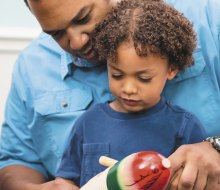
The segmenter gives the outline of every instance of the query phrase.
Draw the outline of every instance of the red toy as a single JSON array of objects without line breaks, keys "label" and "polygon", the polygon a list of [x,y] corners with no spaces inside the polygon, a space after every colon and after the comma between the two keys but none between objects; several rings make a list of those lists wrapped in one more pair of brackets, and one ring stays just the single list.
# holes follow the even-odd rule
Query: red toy
[{"label": "red toy", "polygon": [[[170,178],[170,161],[160,154],[156,152],[150,151],[144,151],[142,152],[138,152],[130,155],[118,162],[113,160],[114,165],[103,172],[99,174],[90,180],[86,185],[81,188],[81,190],[95,190],[93,189],[100,190],[165,190]],[[107,166],[111,165],[106,160],[106,158],[101,158],[101,164]],[[107,158],[108,160],[111,158]]]},{"label": "red toy", "polygon": [[107,176],[107,184],[108,190],[164,190],[166,187],[170,178],[170,172],[169,168],[171,163],[160,154],[155,152],[149,152],[145,151],[143,152],[139,152],[128,156],[119,162],[110,169]]}]

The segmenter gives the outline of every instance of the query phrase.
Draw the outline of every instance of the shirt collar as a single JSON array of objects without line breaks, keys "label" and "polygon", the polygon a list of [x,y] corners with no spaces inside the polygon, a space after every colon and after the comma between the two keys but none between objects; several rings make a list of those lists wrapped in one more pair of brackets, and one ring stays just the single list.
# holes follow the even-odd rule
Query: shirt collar
[{"label": "shirt collar", "polygon": [[66,52],[67,51],[62,50],[63,52],[61,54],[61,75],[63,80],[66,76],[73,74],[72,73],[72,69],[74,68],[73,65],[76,67],[93,67],[97,65],[95,64],[94,64],[84,59],[77,57],[76,57],[71,54]]},{"label": "shirt collar", "polygon": [[68,53],[64,51],[61,53],[61,76],[63,80],[66,76],[67,76],[72,74],[71,70],[72,72],[71,66],[73,62],[72,60],[72,56]]},{"label": "shirt collar", "polygon": [[72,74],[72,69],[71,65],[73,64],[77,67],[93,67],[97,65],[92,63],[84,59],[76,57],[69,53],[63,50],[59,45],[51,36],[47,34],[42,32],[40,36],[42,43],[41,45],[45,47],[51,51],[60,55],[61,59],[61,76],[64,81],[65,77]]}]

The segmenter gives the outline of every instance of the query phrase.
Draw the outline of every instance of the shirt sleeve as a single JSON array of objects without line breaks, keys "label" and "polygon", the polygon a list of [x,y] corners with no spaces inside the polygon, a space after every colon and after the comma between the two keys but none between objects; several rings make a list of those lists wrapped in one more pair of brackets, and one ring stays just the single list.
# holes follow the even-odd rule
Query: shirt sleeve
[{"label": "shirt sleeve", "polygon": [[217,8],[217,10],[215,11],[212,10],[214,9],[211,10],[212,12],[216,12],[217,15],[216,17],[216,21],[217,35],[218,38],[217,41],[218,44],[217,44],[219,55],[220,58],[220,1],[218,0],[217,0],[217,4],[215,8]]},{"label": "shirt sleeve", "polygon": [[220,56],[220,1],[218,0],[208,0],[208,4],[206,9],[206,13],[208,21],[209,27],[210,27],[212,31],[212,35],[216,44],[216,46],[218,50],[219,55],[217,56]]},{"label": "shirt sleeve", "polygon": [[40,159],[35,150],[32,140],[31,132],[28,126],[31,121],[31,110],[32,98],[30,86],[26,71],[25,70],[24,61],[21,54],[14,67],[12,77],[12,81],[10,91],[7,99],[5,111],[5,115],[4,122],[2,126],[1,136],[0,143],[0,168],[15,164],[22,165],[29,167],[40,172],[47,177],[47,173],[45,169],[41,163]]},{"label": "shirt sleeve", "polygon": [[83,147],[82,149],[83,143],[82,129],[83,127],[83,122],[80,117],[74,125],[71,133],[65,150],[59,167],[56,173],[56,177],[61,177],[66,179],[73,180],[78,186],[80,185],[81,171],[81,167],[83,156]]}]

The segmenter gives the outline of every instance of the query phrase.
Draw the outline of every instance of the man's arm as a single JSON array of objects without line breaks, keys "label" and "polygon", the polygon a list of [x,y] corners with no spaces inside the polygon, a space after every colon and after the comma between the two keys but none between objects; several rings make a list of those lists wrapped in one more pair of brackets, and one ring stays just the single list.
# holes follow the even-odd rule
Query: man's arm
[{"label": "man's arm", "polygon": [[6,104],[5,117],[5,121],[2,126],[1,130],[0,155],[0,175],[0,190],[23,190],[27,189],[31,190],[31,188],[26,187],[28,183],[32,183],[39,184],[45,182],[45,179],[46,171],[42,164],[40,163],[40,159],[36,153],[32,142],[30,131],[28,127],[28,115],[30,112],[28,104],[26,100],[31,100],[29,93],[30,93],[29,87],[27,84],[28,79],[25,77],[26,75],[22,65],[24,65],[23,59],[19,57],[13,71],[12,82],[10,92]]},{"label": "man's arm", "polygon": [[4,168],[0,170],[0,189],[3,190],[30,190],[32,189],[28,187],[28,184],[40,184],[45,182],[45,179],[43,175],[36,171],[30,168],[20,165],[13,165]]},{"label": "man's arm", "polygon": [[177,190],[175,189],[181,190],[198,189],[215,190],[220,189],[220,155],[212,146],[209,142],[202,142],[198,143],[189,145],[184,145],[177,149],[169,158],[171,162],[172,175],[170,185],[168,189],[173,190]]},{"label": "man's arm", "polygon": [[0,189],[3,190],[77,190],[79,189],[72,181],[59,178],[55,180],[48,182],[46,182],[46,180],[42,174],[30,168],[24,166],[18,165],[12,165],[14,166],[9,166],[5,168],[0,170]]}]

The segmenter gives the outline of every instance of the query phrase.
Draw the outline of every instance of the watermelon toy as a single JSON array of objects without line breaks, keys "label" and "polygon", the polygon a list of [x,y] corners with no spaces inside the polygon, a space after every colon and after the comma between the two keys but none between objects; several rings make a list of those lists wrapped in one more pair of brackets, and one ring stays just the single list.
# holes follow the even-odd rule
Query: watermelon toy
[{"label": "watermelon toy", "polygon": [[[86,184],[80,189],[83,190],[141,190],[165,190],[170,178],[170,161],[160,154],[156,152],[150,151],[141,151],[143,152],[138,152],[130,155],[118,162],[114,160],[112,162],[114,165],[108,168],[103,172],[102,172],[93,178]],[[101,164],[108,166],[112,164],[106,163],[106,160],[101,159]],[[107,158],[108,161],[111,158]]]},{"label": "watermelon toy", "polygon": [[170,178],[170,172],[169,168],[171,163],[160,154],[155,152],[142,151],[144,152],[140,152],[132,154],[123,159],[119,162],[114,165],[109,171],[107,177],[107,186],[108,190],[164,190],[166,187]]}]

